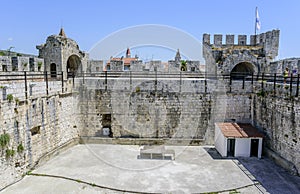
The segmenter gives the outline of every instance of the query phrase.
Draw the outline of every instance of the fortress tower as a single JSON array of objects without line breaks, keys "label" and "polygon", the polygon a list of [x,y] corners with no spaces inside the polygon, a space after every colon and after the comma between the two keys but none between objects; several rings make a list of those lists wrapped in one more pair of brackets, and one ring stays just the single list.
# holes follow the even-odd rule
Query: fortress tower
[{"label": "fortress tower", "polygon": [[280,30],[273,30],[255,36],[253,35],[250,36],[250,44],[247,44],[247,35],[238,35],[238,41],[236,44],[234,40],[235,39],[234,35],[226,35],[225,45],[222,40],[223,36],[218,34],[214,36],[213,43],[210,42],[210,34],[203,34],[203,56],[206,62],[206,70],[207,74],[214,75],[220,75],[233,73],[238,72],[249,74],[252,73],[256,73],[269,72],[270,61],[271,63],[278,54],[279,38]]},{"label": "fortress tower", "polygon": [[57,72],[64,72],[64,79],[66,79],[74,73],[75,74],[84,71],[86,71],[88,58],[88,54],[80,50],[78,44],[73,40],[67,37],[62,27],[58,35],[52,35],[48,37],[45,44],[39,45],[36,47],[39,51],[39,57],[44,58],[45,66],[45,71],[51,72],[51,77],[57,77]]}]

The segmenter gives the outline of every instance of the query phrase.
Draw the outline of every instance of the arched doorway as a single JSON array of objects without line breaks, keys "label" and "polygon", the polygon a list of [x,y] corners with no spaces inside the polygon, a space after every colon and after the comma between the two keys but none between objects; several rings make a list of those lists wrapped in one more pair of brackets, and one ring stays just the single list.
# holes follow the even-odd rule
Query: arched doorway
[{"label": "arched doorway", "polygon": [[50,66],[50,70],[51,78],[56,78],[57,77],[56,64],[55,63],[51,63]]},{"label": "arched doorway", "polygon": [[68,58],[67,63],[67,73],[68,77],[71,77],[72,75],[76,75],[77,71],[78,71],[80,66],[81,66],[81,62],[80,58],[76,55],[72,55]]},{"label": "arched doorway", "polygon": [[243,79],[245,77],[250,75],[255,72],[255,68],[253,64],[248,62],[243,62],[239,63],[232,69],[231,73],[230,73],[232,78],[235,79]]}]

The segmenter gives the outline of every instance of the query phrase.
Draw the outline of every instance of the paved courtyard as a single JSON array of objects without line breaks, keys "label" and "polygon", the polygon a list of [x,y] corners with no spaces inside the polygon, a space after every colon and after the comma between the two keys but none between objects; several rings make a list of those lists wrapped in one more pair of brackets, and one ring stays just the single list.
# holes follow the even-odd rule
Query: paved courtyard
[{"label": "paved courtyard", "polygon": [[[231,190],[239,191],[243,193],[260,193],[269,191],[260,185],[254,185],[257,181],[244,166],[248,168],[255,174],[258,174],[254,171],[263,167],[259,164],[264,161],[262,165],[274,165],[270,161],[260,160],[254,158],[238,160],[224,159],[220,158],[214,150],[209,147],[205,147],[191,146],[187,147],[181,146],[166,146],[167,149],[174,149],[176,154],[176,160],[144,159],[139,159],[139,146],[133,145],[113,145],[88,144],[84,145],[78,145],[73,147],[53,158],[43,165],[32,172],[34,174],[39,174],[44,176],[29,175],[19,182],[9,187],[1,192],[6,194],[11,193],[15,194],[18,193],[127,193],[138,192],[161,193],[194,193],[217,192],[223,192],[227,193]],[[298,177],[291,176],[292,183],[288,183],[287,180],[279,185],[279,188],[288,188],[287,193],[299,193],[300,189],[297,185]],[[272,181],[271,177],[265,177],[265,182]],[[271,185],[267,185],[267,189],[271,189]],[[289,188],[286,184],[292,184]]]}]

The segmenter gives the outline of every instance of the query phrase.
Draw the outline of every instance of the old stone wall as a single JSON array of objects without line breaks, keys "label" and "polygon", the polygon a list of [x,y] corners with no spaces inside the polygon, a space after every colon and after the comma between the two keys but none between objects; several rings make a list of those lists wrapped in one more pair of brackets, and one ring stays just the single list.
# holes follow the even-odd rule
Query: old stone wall
[{"label": "old stone wall", "polygon": [[44,69],[44,59],[36,57],[30,57],[4,56],[0,56],[0,72],[4,72],[21,71],[32,71],[30,72],[37,71],[43,71]]},{"label": "old stone wall", "polygon": [[293,164],[292,171],[296,174],[300,172],[300,127],[299,123],[300,115],[300,104],[298,99],[289,99],[272,97],[272,95],[262,96],[253,95],[253,121],[256,126],[262,130],[265,134],[265,145],[280,156],[283,159],[288,161]]},{"label": "old stone wall", "polygon": [[[23,80],[19,80],[21,81],[13,81],[1,82],[0,85],[0,102],[3,101],[7,100],[7,95],[12,95],[13,97],[13,102],[20,100],[24,100],[26,95],[25,92],[25,84]],[[33,80],[28,80],[27,85],[27,94],[28,98],[35,98],[45,96],[47,93],[46,81],[40,81],[43,80],[43,74],[40,75],[42,76],[34,76],[34,77],[39,79]],[[48,94],[51,95],[59,94],[62,90],[62,83],[59,81],[48,81]],[[19,78],[24,79],[24,74],[16,74],[16,77]],[[67,85],[64,86],[67,87]]]},{"label": "old stone wall", "polygon": [[[21,97],[17,101],[1,100],[0,107],[0,135],[8,134],[10,138],[9,143],[3,147],[0,147],[1,151],[0,158],[0,174],[1,178],[0,183],[0,188],[2,188],[21,178],[23,174],[35,166],[40,159],[49,153],[79,137],[79,129],[81,125],[77,108],[77,104],[78,100],[76,96],[71,93],[54,93],[47,96],[43,95],[31,97],[27,100],[16,93],[20,91],[17,89],[13,95]],[[60,82],[56,82],[57,86],[55,87],[59,88]]]},{"label": "old stone wall", "polygon": [[[82,87],[77,89],[79,90],[81,113],[84,119],[85,125],[81,132],[81,136],[105,136],[104,128],[109,128],[111,134],[106,134],[106,136],[123,137],[162,138],[193,138],[204,139],[206,143],[213,144],[213,132],[214,122],[229,120],[234,120],[240,122],[248,122],[251,120],[250,111],[251,99],[247,93],[243,96],[235,94],[229,97],[226,93],[226,83],[222,81],[191,78],[177,76],[173,78],[164,78],[160,76],[155,80],[155,73],[148,78],[144,74],[144,78],[128,77],[124,74],[116,79],[85,79],[85,84],[77,80],[76,85]],[[238,91],[242,91],[236,83],[232,90],[236,87]],[[245,87],[245,92],[250,90],[249,87]]]},{"label": "old stone wall", "polygon": [[110,127],[113,137],[148,137],[201,138],[205,138],[205,134],[208,124],[207,111],[210,111],[210,95],[203,94],[200,90],[204,91],[204,86],[203,82],[181,81],[181,88],[180,85],[180,80],[169,81],[160,79],[157,81],[150,79],[146,81],[124,78],[121,77],[117,80],[107,80],[107,85],[105,85],[105,80],[86,79],[84,87],[80,89],[79,96],[80,96],[81,112],[85,119],[86,126],[82,131],[82,136],[103,136],[102,127]]},{"label": "old stone wall", "polygon": [[[275,93],[273,83],[265,81],[244,81],[233,80],[230,85],[229,80],[207,80],[199,78],[195,78],[182,74],[171,77],[165,77],[160,74],[150,73],[137,77],[130,77],[130,72],[120,73],[118,78],[108,77],[108,79],[97,77],[76,78],[73,85],[71,78],[65,84],[63,94],[60,81],[49,81],[49,96],[46,95],[45,82],[36,80],[29,81],[28,85],[33,85],[31,93],[25,101],[24,82],[3,82],[0,91],[0,96],[3,97],[4,88],[6,94],[12,94],[19,101],[1,98],[0,117],[0,134],[8,133],[11,138],[10,143],[5,147],[1,149],[1,165],[0,172],[5,178],[0,183],[1,188],[21,177],[21,174],[25,172],[47,154],[78,137],[111,137],[172,139],[177,142],[179,140],[197,139],[206,144],[213,144],[214,136],[214,123],[222,121],[251,123],[258,127],[266,136],[265,145],[279,156],[292,164],[295,172],[299,171],[299,139],[300,127],[298,122],[300,115],[300,106],[294,85],[291,94],[287,84],[275,84]],[[6,149],[14,150],[14,156],[7,156]],[[24,151],[17,150],[20,143],[24,147]]]},{"label": "old stone wall", "polygon": [[[248,68],[250,67],[251,71],[256,73],[263,72],[268,72],[270,63],[274,61],[275,58],[278,54],[279,42],[279,38],[280,30],[274,30],[264,33],[260,34],[256,36],[250,36],[250,45],[247,41],[247,35],[238,35],[238,41],[236,44],[234,41],[234,35],[226,35],[226,43],[223,43],[223,35],[217,34],[213,36],[213,41],[210,40],[210,34],[203,34],[203,56],[206,62],[206,73],[210,75],[214,75],[227,74],[231,73],[234,68],[239,64],[248,63]],[[240,72],[245,72],[241,70],[243,69],[239,69]]]},{"label": "old stone wall", "polygon": [[300,66],[300,58],[288,58],[290,59],[286,59],[277,61],[270,63],[269,68],[268,66],[268,71],[271,73],[276,73],[280,75],[283,75],[284,71],[286,67],[289,69],[289,74],[295,74],[293,75],[299,74]]},{"label": "old stone wall", "polygon": [[91,73],[92,72],[98,72],[103,71],[103,67],[104,61],[102,60],[88,60],[87,70],[86,71]]},{"label": "old stone wall", "polygon": [[52,35],[48,37],[45,44],[39,45],[36,47],[39,51],[39,57],[44,59],[45,65],[45,71],[49,71],[64,72],[64,79],[67,80],[67,73],[77,73],[86,72],[88,65],[88,58],[89,58],[88,54],[80,50],[78,45],[75,41],[71,39],[66,37],[64,33],[59,35]]},{"label": "old stone wall", "polygon": [[[168,138],[181,139],[196,138],[201,139],[207,144],[212,144],[214,135],[213,126],[214,122],[234,122],[251,123],[258,127],[266,136],[265,145],[287,161],[292,163],[299,172],[299,132],[298,119],[300,115],[298,97],[296,97],[296,86],[292,84],[292,91],[289,84],[276,83],[274,88],[274,83],[267,81],[249,81],[233,80],[230,85],[229,80],[214,80],[194,79],[177,76],[167,78],[151,76],[147,78],[146,74],[140,79],[127,77],[126,73],[116,79],[90,79],[86,78],[85,83],[80,90],[79,95],[82,116],[85,126],[79,134],[90,137],[99,136],[155,138]],[[110,133],[105,135],[103,128],[110,128]],[[77,80],[76,85],[80,86],[83,80]]]}]

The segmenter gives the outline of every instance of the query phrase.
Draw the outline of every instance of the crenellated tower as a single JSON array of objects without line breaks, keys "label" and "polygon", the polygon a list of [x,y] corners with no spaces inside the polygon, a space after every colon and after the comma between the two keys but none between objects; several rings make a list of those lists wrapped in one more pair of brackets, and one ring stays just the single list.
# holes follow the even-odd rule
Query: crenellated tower
[{"label": "crenellated tower", "polygon": [[246,35],[238,35],[236,43],[235,40],[235,35],[226,35],[225,44],[223,41],[223,35],[218,34],[214,35],[212,43],[211,41],[210,34],[203,34],[203,56],[206,62],[206,70],[207,74],[213,75],[217,75],[228,74],[236,72],[240,72],[248,74],[253,73],[268,72],[269,68],[270,62],[274,61],[275,58],[278,54],[279,42],[279,38],[280,30],[274,30],[264,33],[250,36],[250,42],[249,44]]}]

